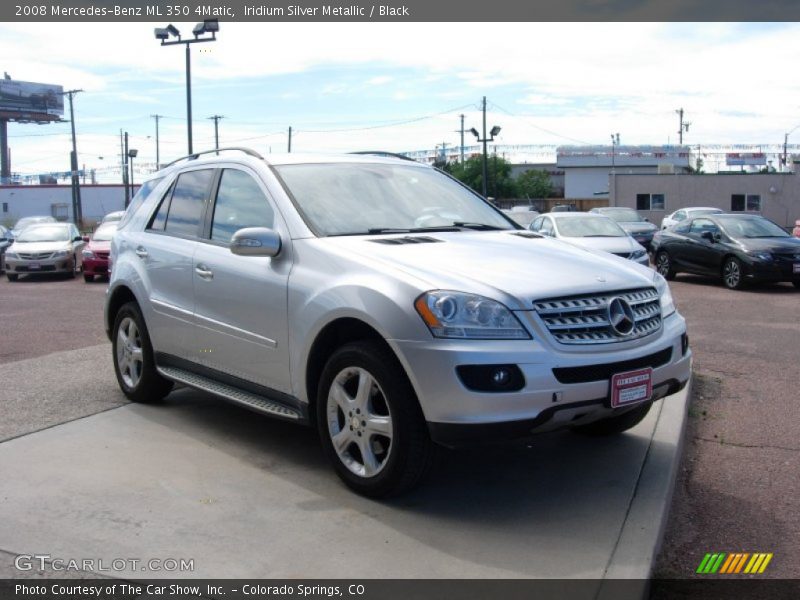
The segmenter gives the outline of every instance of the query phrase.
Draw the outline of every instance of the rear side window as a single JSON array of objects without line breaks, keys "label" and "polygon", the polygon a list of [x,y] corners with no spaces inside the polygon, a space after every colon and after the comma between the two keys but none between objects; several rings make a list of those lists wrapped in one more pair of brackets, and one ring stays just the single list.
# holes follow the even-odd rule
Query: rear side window
[{"label": "rear side window", "polygon": [[139,208],[144,202],[150,194],[158,185],[163,179],[163,177],[159,177],[147,181],[141,185],[138,191],[134,196],[126,210],[125,214],[119,223],[118,228],[122,228],[128,223]]},{"label": "rear side window", "polygon": [[274,214],[267,198],[262,191],[255,179],[245,172],[233,169],[225,169],[222,175],[217,194],[211,232],[211,238],[217,241],[228,243],[235,232],[240,229],[247,227],[264,227],[273,228]]},{"label": "rear side window", "polygon": [[165,199],[156,216],[153,225],[160,221],[166,208],[166,222],[164,229],[166,233],[179,236],[197,236],[204,204],[214,173],[213,168],[182,173],[177,180],[167,208]]}]

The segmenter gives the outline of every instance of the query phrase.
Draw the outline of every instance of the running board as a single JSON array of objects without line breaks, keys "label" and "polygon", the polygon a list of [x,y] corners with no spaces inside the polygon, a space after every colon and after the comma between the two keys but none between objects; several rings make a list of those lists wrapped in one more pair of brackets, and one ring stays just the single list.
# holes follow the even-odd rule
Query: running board
[{"label": "running board", "polygon": [[204,391],[211,393],[231,402],[241,405],[252,410],[272,416],[295,421],[301,420],[302,416],[299,412],[267,398],[186,370],[169,366],[158,366],[157,371],[167,379]]}]

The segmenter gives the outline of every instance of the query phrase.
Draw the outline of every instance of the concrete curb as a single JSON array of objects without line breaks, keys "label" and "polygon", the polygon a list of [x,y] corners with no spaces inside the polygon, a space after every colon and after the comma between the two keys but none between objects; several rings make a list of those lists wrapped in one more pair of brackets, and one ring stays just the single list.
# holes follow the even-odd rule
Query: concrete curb
[{"label": "concrete curb", "polygon": [[[597,600],[620,599],[619,589],[615,589],[614,580],[635,579],[642,581],[641,592],[637,597],[645,598],[649,588],[649,579],[662,542],[671,504],[684,444],[686,420],[691,389],[691,379],[688,385],[679,393],[661,402],[660,410],[651,441],[617,545],[609,561]],[[629,581],[623,588],[630,594]]]}]

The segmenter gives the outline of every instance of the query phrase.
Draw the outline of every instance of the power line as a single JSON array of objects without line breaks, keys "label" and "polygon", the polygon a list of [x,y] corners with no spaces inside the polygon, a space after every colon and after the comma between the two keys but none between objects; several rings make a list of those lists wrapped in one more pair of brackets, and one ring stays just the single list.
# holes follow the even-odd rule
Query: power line
[{"label": "power line", "polygon": [[[581,144],[586,145],[592,145],[591,143],[560,134],[548,129],[529,122],[528,125],[536,129],[557,137]],[[495,103],[491,103],[494,108],[496,108],[512,117],[519,118],[528,119],[533,117],[533,115],[517,115],[500,106]]]}]

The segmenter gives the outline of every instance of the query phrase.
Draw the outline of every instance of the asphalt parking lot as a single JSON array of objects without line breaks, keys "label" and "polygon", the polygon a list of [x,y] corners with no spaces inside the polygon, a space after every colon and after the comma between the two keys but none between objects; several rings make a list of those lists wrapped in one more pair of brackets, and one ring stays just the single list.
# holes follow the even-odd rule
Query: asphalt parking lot
[{"label": "asphalt parking lot", "polygon": [[[567,433],[548,434],[529,444],[445,452],[426,488],[386,505],[365,500],[343,489],[324,461],[313,431],[259,417],[191,390],[178,390],[161,406],[129,406],[116,386],[101,317],[105,284],[45,278],[12,283],[0,281],[0,318],[4,324],[0,352],[0,382],[5,390],[0,431],[0,468],[15,485],[4,487],[0,524],[1,557],[29,550],[102,555],[112,544],[117,553],[194,556],[201,576],[250,577],[575,577],[632,576],[619,567],[638,549],[625,545],[632,526],[658,528],[657,504],[636,506],[631,499],[648,500],[641,478],[643,467],[661,460],[667,469],[675,446],[660,439],[667,418],[655,411],[631,433],[616,440],[589,440]],[[800,292],[789,285],[765,286],[735,293],[702,278],[681,276],[671,285],[680,311],[686,316],[695,356],[695,374],[684,454],[656,574],[666,577],[691,577],[706,551],[774,552],[767,577],[798,577],[800,522],[796,508],[800,468],[797,451],[796,359]],[[13,576],[9,560],[0,560],[0,576]]]}]

